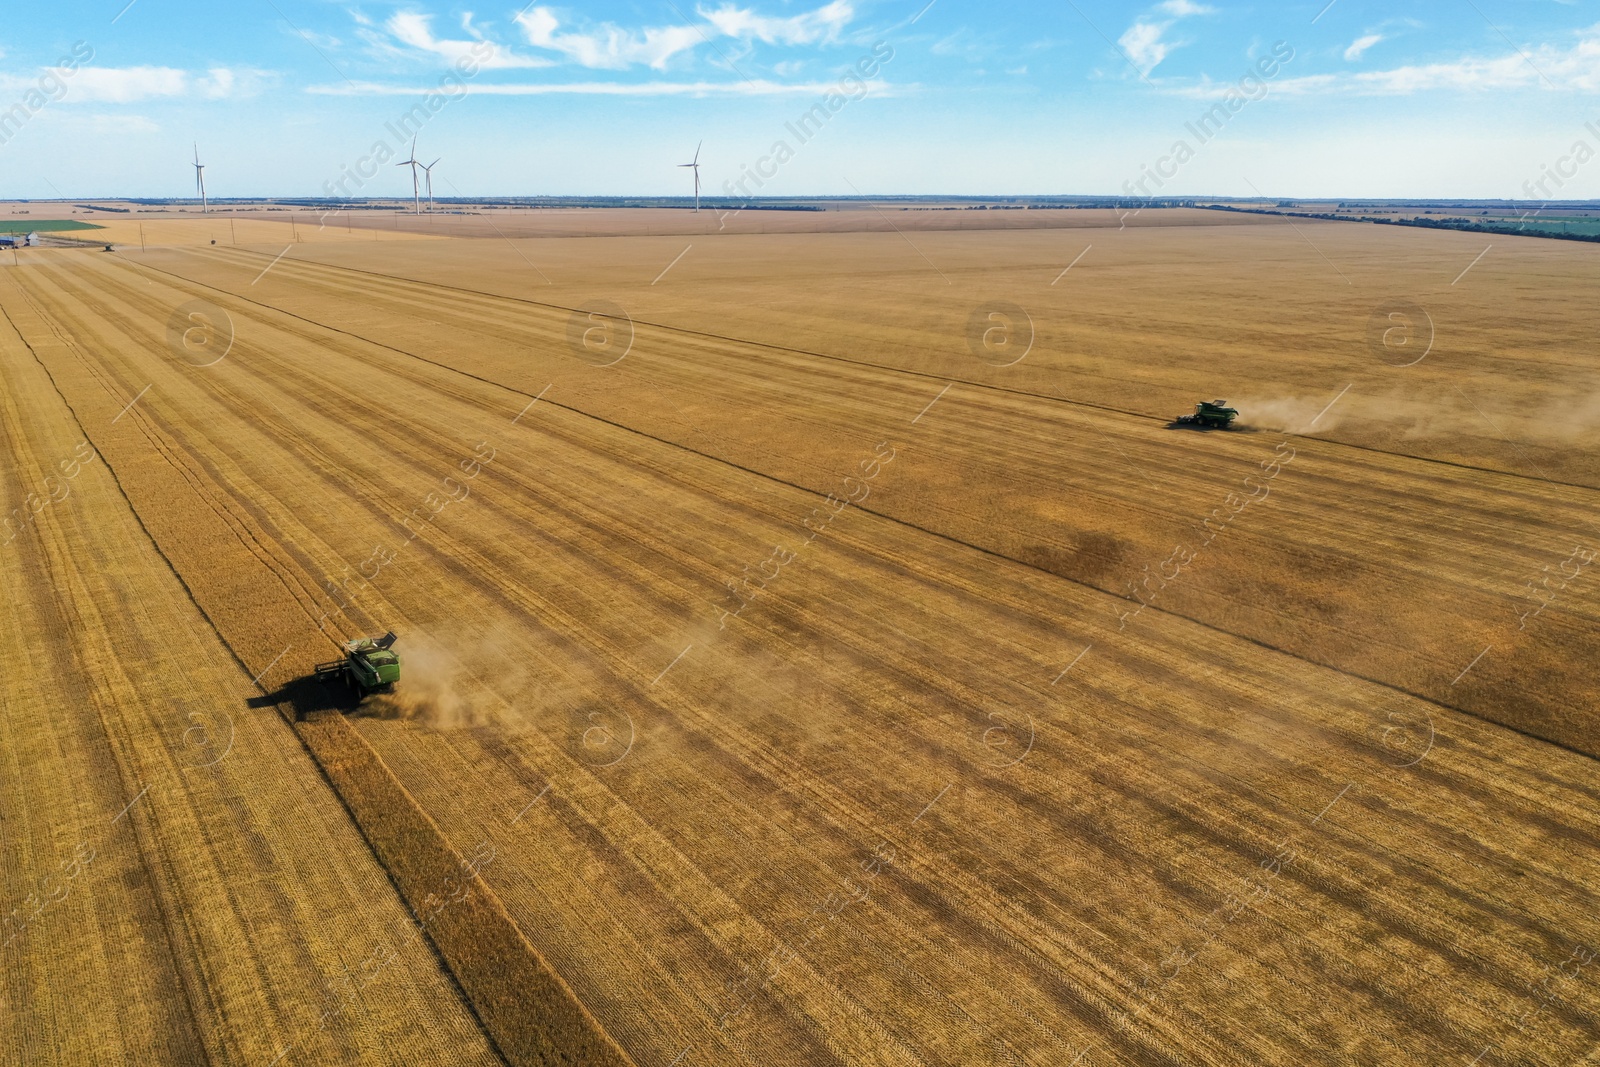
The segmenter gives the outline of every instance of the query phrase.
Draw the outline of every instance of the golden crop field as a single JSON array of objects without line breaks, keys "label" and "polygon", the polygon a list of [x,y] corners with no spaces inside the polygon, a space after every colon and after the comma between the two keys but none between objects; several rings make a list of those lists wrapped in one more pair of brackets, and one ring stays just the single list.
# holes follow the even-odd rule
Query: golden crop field
[{"label": "golden crop field", "polygon": [[[1600,740],[1593,675],[1600,658],[1599,259],[1584,245],[1194,210],[970,212],[859,206],[830,212],[532,211],[432,217],[158,218],[107,223],[114,252],[29,247],[0,261],[0,487],[5,633],[0,1061],[17,1063],[843,1065],[1600,1064]],[[311,675],[345,640],[397,632],[402,683],[357,705]],[[1215,396],[1239,408],[1242,430],[1200,433],[1172,421]]]}]

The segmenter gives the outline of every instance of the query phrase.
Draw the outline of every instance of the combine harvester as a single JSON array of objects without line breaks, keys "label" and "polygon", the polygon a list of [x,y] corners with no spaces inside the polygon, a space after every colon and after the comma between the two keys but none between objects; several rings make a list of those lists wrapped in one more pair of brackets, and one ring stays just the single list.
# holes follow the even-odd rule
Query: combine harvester
[{"label": "combine harvester", "polygon": [[1179,417],[1173,424],[1179,426],[1197,426],[1204,429],[1229,429],[1239,414],[1237,410],[1227,406],[1226,400],[1219,399],[1208,402],[1202,401],[1196,404],[1194,414]]},{"label": "combine harvester", "polygon": [[376,691],[389,692],[400,679],[400,657],[392,649],[398,638],[392,631],[378,638],[361,638],[351,641],[344,646],[346,655],[343,660],[316,665],[315,675],[325,681],[333,681],[342,676],[355,691],[359,700]]}]

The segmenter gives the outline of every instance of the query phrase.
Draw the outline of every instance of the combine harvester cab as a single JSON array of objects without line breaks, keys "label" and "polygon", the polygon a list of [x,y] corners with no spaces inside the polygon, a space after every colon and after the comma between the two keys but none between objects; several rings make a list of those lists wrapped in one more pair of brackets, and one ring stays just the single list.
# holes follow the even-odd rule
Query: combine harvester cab
[{"label": "combine harvester cab", "polygon": [[392,631],[378,638],[359,638],[344,645],[346,656],[344,660],[318,665],[315,672],[327,680],[341,675],[362,698],[375,691],[389,692],[400,679],[400,656],[392,649],[398,638]]},{"label": "combine harvester cab", "polygon": [[1225,400],[1218,399],[1211,401],[1201,401],[1196,404],[1194,414],[1182,416],[1177,420],[1177,425],[1193,425],[1209,429],[1228,429],[1239,414],[1237,410],[1228,406]]}]

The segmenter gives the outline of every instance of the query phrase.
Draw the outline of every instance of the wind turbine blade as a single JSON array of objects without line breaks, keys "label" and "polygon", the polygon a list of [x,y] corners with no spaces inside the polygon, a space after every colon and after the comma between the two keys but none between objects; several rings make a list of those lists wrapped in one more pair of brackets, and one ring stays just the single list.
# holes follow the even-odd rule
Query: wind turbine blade
[{"label": "wind turbine blade", "polygon": [[703,140],[697,144],[696,152],[694,157],[694,161],[697,165],[698,157],[703,146]]}]

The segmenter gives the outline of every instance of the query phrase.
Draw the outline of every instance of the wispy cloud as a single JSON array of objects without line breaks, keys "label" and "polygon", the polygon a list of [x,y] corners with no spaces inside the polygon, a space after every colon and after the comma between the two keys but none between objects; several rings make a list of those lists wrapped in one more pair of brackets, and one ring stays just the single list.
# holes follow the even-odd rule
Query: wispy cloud
[{"label": "wispy cloud", "polygon": [[[516,96],[529,95],[677,96],[762,96],[795,95],[817,96],[838,91],[838,82],[784,83],[762,80],[720,82],[654,82],[636,83],[612,82],[473,84],[468,91],[472,94]],[[417,86],[370,82],[339,83],[311,86],[306,91],[312,94],[334,96],[415,96],[422,92]],[[868,88],[875,96],[894,95],[894,87],[882,82],[868,82]]]},{"label": "wispy cloud", "polygon": [[724,36],[743,39],[758,39],[765,43],[793,45],[835,40],[840,32],[854,17],[854,6],[846,0],[835,0],[814,11],[786,18],[766,17],[728,3],[713,11],[708,11],[702,6],[696,12]]},{"label": "wispy cloud", "polygon": [[833,0],[816,10],[786,17],[766,16],[728,2],[715,9],[696,8],[700,23],[628,29],[609,22],[568,29],[551,7],[535,6],[517,16],[528,45],[559,54],[586,68],[619,70],[641,65],[662,71],[675,58],[719,37],[767,44],[793,46],[833,42],[856,14],[850,0]]},{"label": "wispy cloud", "polygon": [[95,136],[126,136],[132,134],[145,134],[161,132],[161,125],[146,116],[119,111],[111,112],[59,112],[54,119],[68,129]]},{"label": "wispy cloud", "polygon": [[[475,33],[472,39],[440,39],[433,34],[431,16],[412,12],[394,14],[384,26],[395,41],[412,49],[437,56],[452,64],[462,59],[471,59],[484,69],[534,68],[553,65],[549,59],[517,56],[504,46],[485,41]],[[463,27],[470,33],[474,31],[469,13],[463,19]],[[486,59],[482,58],[486,47],[493,50]]]},{"label": "wispy cloud", "polygon": [[1348,61],[1358,61],[1365,51],[1386,39],[1383,34],[1374,33],[1365,35],[1355,40],[1344,52],[1344,58]]},{"label": "wispy cloud", "polygon": [[[1480,93],[1532,89],[1586,94],[1600,92],[1600,24],[1575,32],[1576,43],[1519,46],[1515,52],[1487,57],[1471,55],[1452,60],[1423,64],[1410,64],[1387,69],[1313,74],[1273,81],[1271,91],[1274,95],[1295,96],[1335,93],[1372,96],[1397,96],[1428,92]],[[1236,85],[1203,78],[1190,84],[1163,83],[1163,90],[1174,95],[1205,99],[1220,98]]]},{"label": "wispy cloud", "polygon": [[[75,72],[55,71],[69,87],[63,98],[66,102],[123,104],[150,100],[181,99],[218,100],[252,95],[273,77],[268,72],[247,68],[216,67],[202,72],[193,72],[171,67],[145,65],[128,67],[82,67]],[[0,88],[8,90],[34,88],[38,79],[4,75],[0,80]]]},{"label": "wispy cloud", "polygon": [[675,55],[689,51],[704,41],[699,29],[682,25],[648,28],[638,31],[627,30],[610,23],[602,24],[585,32],[560,33],[561,22],[550,8],[536,7],[516,16],[530,45],[558,53],[582,66],[593,69],[623,69],[640,64],[662,70]]},{"label": "wispy cloud", "polygon": [[1192,0],[1165,0],[1159,6],[1160,10],[1176,17],[1181,17],[1214,14],[1216,9],[1206,5],[1192,2]]}]

